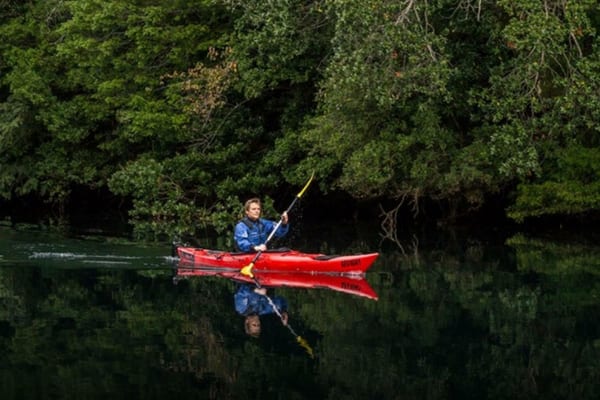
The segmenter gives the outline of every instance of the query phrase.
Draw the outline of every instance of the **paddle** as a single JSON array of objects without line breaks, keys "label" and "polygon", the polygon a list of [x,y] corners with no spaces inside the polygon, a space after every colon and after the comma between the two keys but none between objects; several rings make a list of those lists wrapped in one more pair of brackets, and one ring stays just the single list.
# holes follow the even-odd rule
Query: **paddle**
[{"label": "paddle", "polygon": [[[249,277],[254,278],[254,274],[252,273],[252,269],[262,253],[262,250],[259,250],[255,256],[249,264],[245,266],[240,270],[241,274]],[[302,189],[296,196],[291,203],[284,213],[288,213],[293,207],[297,201],[304,193],[307,189],[312,181],[314,177],[314,170],[309,179]],[[266,245],[271,239],[275,233],[282,223],[284,217],[281,217],[275,227],[274,227],[264,243],[262,244]]]},{"label": "paddle", "polygon": [[[300,346],[303,347],[311,358],[314,358],[314,354],[313,350],[305,339],[298,335],[287,321],[285,321],[283,316],[278,308],[271,298],[271,297],[267,295],[265,290],[265,294],[261,293],[264,297],[265,296],[268,302],[274,311],[280,319],[283,325],[287,327],[288,329],[295,337]],[[261,289],[262,287],[255,277],[253,279],[257,287],[257,288]]]}]

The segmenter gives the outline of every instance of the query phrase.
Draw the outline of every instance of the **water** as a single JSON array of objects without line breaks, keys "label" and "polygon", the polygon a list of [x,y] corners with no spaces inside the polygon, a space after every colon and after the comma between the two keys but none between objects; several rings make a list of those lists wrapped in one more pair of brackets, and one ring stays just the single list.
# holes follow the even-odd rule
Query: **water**
[{"label": "water", "polygon": [[288,299],[291,326],[314,351],[313,359],[276,317],[263,320],[263,334],[257,340],[244,334],[241,318],[233,310],[234,283],[217,277],[193,277],[174,283],[175,262],[169,245],[145,245],[98,235],[68,236],[28,229],[0,228],[0,399],[128,398],[135,399],[193,398],[198,399],[521,399],[598,399],[600,391],[600,249],[592,241],[539,239],[519,235],[501,239],[480,237],[437,237],[425,244],[425,240],[382,244],[376,232],[357,232],[341,226],[342,231],[308,235],[302,247],[340,253],[382,249],[382,254],[366,278],[380,298],[376,301],[323,289],[278,288],[275,293]]}]

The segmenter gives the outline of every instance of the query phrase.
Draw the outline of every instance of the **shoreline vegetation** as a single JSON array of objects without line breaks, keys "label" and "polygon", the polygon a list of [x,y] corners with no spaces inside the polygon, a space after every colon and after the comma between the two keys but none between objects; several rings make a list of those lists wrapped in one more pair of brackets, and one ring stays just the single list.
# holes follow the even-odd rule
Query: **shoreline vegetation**
[{"label": "shoreline vegetation", "polygon": [[207,229],[223,235],[238,218],[243,200],[257,195],[263,198],[266,214],[275,216],[314,170],[316,181],[304,200],[312,218],[376,219],[391,238],[406,224],[431,223],[439,225],[498,223],[520,227],[593,226],[598,220],[600,205],[600,103],[597,95],[600,91],[600,7],[595,0],[573,2],[539,1],[379,1],[342,2],[326,1],[199,0],[130,2],[123,0],[0,2],[0,213],[5,216],[24,216],[58,225],[90,215],[125,220],[138,238],[192,235]]}]

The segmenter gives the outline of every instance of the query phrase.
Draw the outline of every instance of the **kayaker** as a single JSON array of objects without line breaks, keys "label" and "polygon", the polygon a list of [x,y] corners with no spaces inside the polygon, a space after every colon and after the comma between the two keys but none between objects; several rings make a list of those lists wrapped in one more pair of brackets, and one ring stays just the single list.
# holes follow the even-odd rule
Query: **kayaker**
[{"label": "kayaker", "polygon": [[[276,312],[266,296],[266,288],[257,288],[253,286],[245,284],[240,284],[237,289],[234,295],[235,308],[238,313],[245,317],[244,324],[246,334],[255,337],[260,336],[261,330],[261,325],[260,316],[271,314],[276,314]],[[281,320],[283,325],[287,325],[288,318],[287,307],[287,302],[282,296],[272,296],[271,299],[281,315]]]},{"label": "kayaker", "polygon": [[[260,199],[256,198],[252,198],[247,200],[244,206],[245,216],[236,224],[234,231],[234,239],[237,251],[245,252],[260,251],[266,251],[267,247],[265,243],[268,237],[277,224],[276,222],[267,219],[261,218],[262,206]],[[286,235],[289,230],[287,211],[281,215],[281,223],[274,235],[275,238],[280,238]]]}]

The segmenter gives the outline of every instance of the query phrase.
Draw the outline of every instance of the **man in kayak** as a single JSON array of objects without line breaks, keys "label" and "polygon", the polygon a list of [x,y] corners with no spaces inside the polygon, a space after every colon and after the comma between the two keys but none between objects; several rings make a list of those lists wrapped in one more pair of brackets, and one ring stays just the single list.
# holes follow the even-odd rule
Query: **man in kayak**
[{"label": "man in kayak", "polygon": [[255,337],[260,336],[261,330],[261,326],[260,315],[276,314],[280,315],[283,325],[287,325],[288,320],[287,305],[287,301],[282,297],[274,295],[271,299],[273,304],[269,303],[269,298],[267,297],[265,288],[257,288],[253,286],[241,283],[238,287],[234,296],[235,308],[238,313],[245,317],[244,325],[246,334]]},{"label": "man in kayak", "polygon": [[[260,199],[256,198],[251,198],[244,204],[245,217],[235,226],[234,233],[234,239],[237,250],[242,252],[263,251],[267,250],[266,242],[268,237],[275,228],[277,223],[267,219],[261,218],[262,208]],[[281,223],[275,232],[273,237],[280,238],[286,235],[289,230],[287,211],[281,215]]]}]

